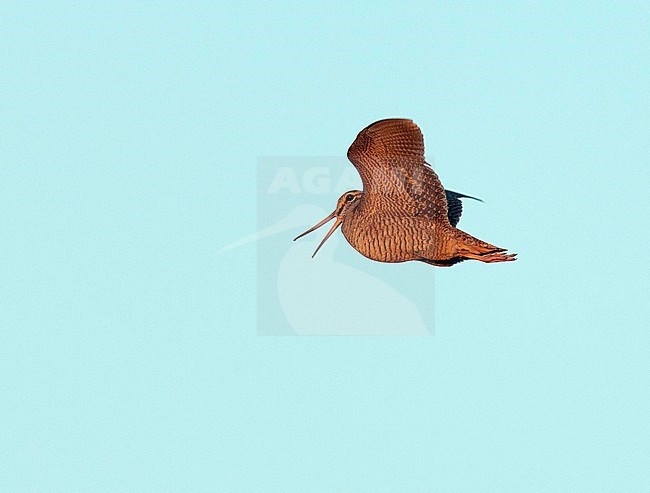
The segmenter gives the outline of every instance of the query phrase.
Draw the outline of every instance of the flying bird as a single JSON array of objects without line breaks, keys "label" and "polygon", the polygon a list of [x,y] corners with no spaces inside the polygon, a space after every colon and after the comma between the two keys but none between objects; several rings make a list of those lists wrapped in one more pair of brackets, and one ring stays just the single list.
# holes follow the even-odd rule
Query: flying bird
[{"label": "flying bird", "polygon": [[359,172],[364,191],[352,190],[344,193],[338,200],[335,210],[320,222],[300,235],[295,240],[319,228],[334,218],[334,223],[314,252],[314,256],[339,225],[348,243],[361,254],[372,260],[392,263],[416,260],[436,266],[447,267],[468,259],[490,263],[516,261],[516,255],[474,237],[456,227],[462,212],[461,198],[474,198],[461,194],[445,190],[435,172],[425,160],[424,153],[425,149],[423,136],[419,128],[411,119],[387,119],[376,122],[361,131],[348,150],[347,157]]}]

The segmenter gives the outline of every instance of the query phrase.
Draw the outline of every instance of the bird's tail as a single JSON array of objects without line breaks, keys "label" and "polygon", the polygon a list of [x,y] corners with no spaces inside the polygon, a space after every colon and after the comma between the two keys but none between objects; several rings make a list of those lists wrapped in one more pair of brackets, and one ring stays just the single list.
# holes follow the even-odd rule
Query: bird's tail
[{"label": "bird's tail", "polygon": [[495,246],[476,238],[461,230],[456,229],[456,255],[463,258],[479,260],[487,263],[510,261],[516,260],[516,254],[511,254],[505,253],[507,249]]}]

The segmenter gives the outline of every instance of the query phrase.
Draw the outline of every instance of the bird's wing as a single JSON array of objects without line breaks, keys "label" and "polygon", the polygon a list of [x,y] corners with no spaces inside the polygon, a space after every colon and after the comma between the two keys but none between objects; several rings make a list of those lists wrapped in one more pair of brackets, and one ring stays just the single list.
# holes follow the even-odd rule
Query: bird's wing
[{"label": "bird's wing", "polygon": [[389,119],[376,122],[362,130],[348,150],[348,158],[357,169],[362,179],[364,191],[364,201],[376,207],[400,210],[415,216],[425,216],[448,223],[446,198],[442,184],[433,169],[425,162],[423,137],[419,128],[413,121],[405,119]]},{"label": "bird's wing", "polygon": [[448,218],[451,225],[455,227],[458,223],[462,214],[463,207],[460,199],[455,193],[448,190],[445,190],[448,208]]},{"label": "bird's wing", "polygon": [[463,207],[462,203],[461,198],[469,198],[475,200],[482,201],[475,197],[470,196],[448,190],[445,190],[445,192],[448,208],[448,218],[451,225],[455,227],[458,223],[461,217],[463,211]]}]

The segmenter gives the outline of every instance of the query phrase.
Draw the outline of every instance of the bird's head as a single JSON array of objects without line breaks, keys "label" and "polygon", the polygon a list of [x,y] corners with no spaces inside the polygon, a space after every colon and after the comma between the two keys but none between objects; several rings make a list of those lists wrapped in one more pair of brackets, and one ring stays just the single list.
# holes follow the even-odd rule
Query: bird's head
[{"label": "bird's head", "polygon": [[336,220],[326,235],[320,243],[312,256],[312,259],[324,243],[341,224],[347,214],[350,214],[357,206],[362,196],[362,192],[358,190],[353,190],[345,193],[338,199],[336,209],[328,216],[314,226],[301,234],[294,239],[294,241],[314,231],[336,217]]},{"label": "bird's head", "polygon": [[358,204],[364,192],[357,190],[352,190],[345,193],[338,199],[336,208],[335,215],[342,218],[347,214],[353,210]]}]

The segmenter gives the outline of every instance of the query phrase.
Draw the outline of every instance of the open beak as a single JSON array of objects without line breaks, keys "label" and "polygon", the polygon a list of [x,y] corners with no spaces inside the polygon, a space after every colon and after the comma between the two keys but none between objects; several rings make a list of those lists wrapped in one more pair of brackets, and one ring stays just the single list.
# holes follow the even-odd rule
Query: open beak
[{"label": "open beak", "polygon": [[294,239],[294,241],[314,231],[336,217],[336,220],[326,235],[320,243],[312,256],[312,258],[314,257],[321,247],[326,241],[340,225],[342,221],[342,219],[336,215],[336,210],[329,215],[317,224],[301,234]]}]

